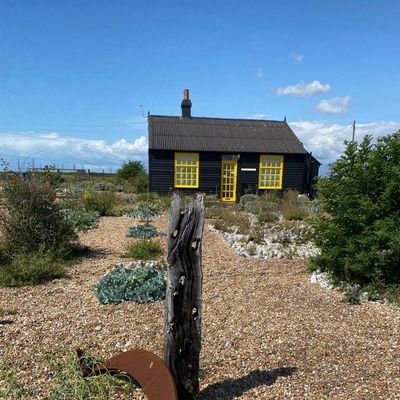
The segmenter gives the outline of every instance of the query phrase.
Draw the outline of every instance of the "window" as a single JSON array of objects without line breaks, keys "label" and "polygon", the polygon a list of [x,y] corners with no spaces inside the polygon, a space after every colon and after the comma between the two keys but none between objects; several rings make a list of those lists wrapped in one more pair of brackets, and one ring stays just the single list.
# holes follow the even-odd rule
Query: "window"
[{"label": "window", "polygon": [[174,184],[175,188],[199,188],[199,153],[179,153],[175,153]]},{"label": "window", "polygon": [[259,183],[258,187],[261,189],[282,189],[283,164],[283,155],[260,155],[259,174]]}]

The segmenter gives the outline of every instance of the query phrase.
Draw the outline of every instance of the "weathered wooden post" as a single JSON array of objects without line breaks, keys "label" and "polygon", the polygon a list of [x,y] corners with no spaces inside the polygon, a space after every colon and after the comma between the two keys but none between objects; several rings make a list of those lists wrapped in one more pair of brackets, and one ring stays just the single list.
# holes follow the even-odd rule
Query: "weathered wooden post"
[{"label": "weathered wooden post", "polygon": [[175,379],[179,400],[192,400],[199,390],[199,360],[201,345],[201,317],[202,283],[201,256],[203,227],[205,218],[204,199],[202,195],[198,195],[195,201],[189,205],[188,210],[181,212],[181,200],[178,195],[174,195],[170,211],[168,231],[168,263],[165,318],[164,335],[164,358]]}]

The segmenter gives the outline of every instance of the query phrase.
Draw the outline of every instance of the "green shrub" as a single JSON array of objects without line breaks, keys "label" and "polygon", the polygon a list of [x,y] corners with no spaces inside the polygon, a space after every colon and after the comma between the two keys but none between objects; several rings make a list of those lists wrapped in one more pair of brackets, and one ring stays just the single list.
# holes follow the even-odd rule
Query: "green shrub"
[{"label": "green shrub", "polygon": [[160,236],[164,235],[162,233],[157,231],[157,230],[153,225],[146,223],[144,223],[146,224],[133,226],[128,229],[127,236],[130,237],[138,238],[143,239],[148,239],[154,237]]},{"label": "green shrub", "polygon": [[148,176],[147,174],[142,173],[131,179],[131,185],[130,192],[133,193],[147,193],[149,189],[149,185]]},{"label": "green shrub", "polygon": [[400,131],[395,134],[379,138],[376,145],[372,145],[372,137],[367,135],[361,143],[347,142],[344,154],[332,165],[330,175],[320,179],[317,187],[323,212],[314,222],[314,241],[321,249],[321,254],[312,261],[323,270],[328,271],[341,280],[365,284],[377,281],[387,284],[400,284],[400,212]]},{"label": "green shrub", "polygon": [[283,216],[286,220],[290,221],[297,220],[301,220],[305,219],[308,215],[308,213],[303,209],[299,207],[293,206],[289,207],[288,207],[283,210]]},{"label": "green shrub", "polygon": [[27,286],[40,284],[53,279],[64,277],[64,266],[57,256],[47,253],[32,253],[30,254],[19,254],[13,257],[12,261],[10,263],[0,266],[0,286],[14,287],[15,286]]},{"label": "green shrub", "polygon": [[71,223],[75,230],[80,231],[86,231],[90,229],[98,228],[99,218],[99,214],[95,212],[90,212],[83,209],[78,210],[70,209],[64,209],[64,215],[66,220]]},{"label": "green shrub", "polygon": [[244,234],[248,234],[250,231],[251,223],[249,217],[246,213],[235,211],[231,208],[219,208],[215,216],[217,219],[214,223],[214,228],[226,232],[236,230],[237,228],[240,233]]},{"label": "green shrub", "polygon": [[2,184],[2,195],[5,207],[0,210],[0,227],[3,237],[5,250],[11,258],[18,254],[36,253],[40,251],[45,253],[63,251],[71,247],[72,241],[76,239],[73,225],[65,219],[61,206],[56,202],[55,191],[46,187],[41,176],[32,176],[26,180],[22,180],[18,175],[10,175]]},{"label": "green shrub", "polygon": [[395,305],[400,306],[400,285],[394,284],[390,284],[386,285],[381,283],[371,283],[364,289],[367,291],[369,299],[372,300],[379,301],[386,300],[391,303]]},{"label": "green shrub", "polygon": [[101,216],[106,216],[111,214],[114,207],[117,205],[118,201],[116,196],[114,192],[110,192],[104,191],[106,192],[85,192],[83,195],[83,205],[87,211],[92,212],[97,212]]},{"label": "green shrub", "polygon": [[10,261],[10,256],[7,251],[4,245],[0,245],[0,266],[6,264]]},{"label": "green shrub", "polygon": [[149,260],[158,258],[163,252],[163,250],[159,242],[148,240],[143,240],[134,243],[128,247],[127,251],[123,256],[127,258],[132,258],[138,260]]},{"label": "green shrub", "polygon": [[166,289],[165,270],[159,268],[139,266],[135,268],[126,268],[120,263],[109,273],[100,280],[93,288],[94,293],[102,304],[118,304],[125,300],[129,300],[141,303],[150,302],[164,299]]},{"label": "green shrub", "polygon": [[129,180],[138,176],[138,175],[142,175],[146,173],[144,165],[141,161],[134,160],[134,161],[129,160],[128,162],[124,162],[121,168],[117,170],[117,175],[120,179]]}]

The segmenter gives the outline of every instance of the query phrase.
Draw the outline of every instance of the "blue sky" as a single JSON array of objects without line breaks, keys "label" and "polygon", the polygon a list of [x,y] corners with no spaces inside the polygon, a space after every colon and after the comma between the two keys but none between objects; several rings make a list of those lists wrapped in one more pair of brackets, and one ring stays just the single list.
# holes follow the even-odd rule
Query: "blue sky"
[{"label": "blue sky", "polygon": [[400,1],[261,1],[220,0],[197,2],[192,1],[74,0],[0,0],[0,156],[15,166],[17,162],[36,165],[55,164],[59,166],[114,170],[125,160],[138,159],[146,162],[147,146],[147,111],[160,115],[179,115],[183,88],[189,88],[193,106],[191,115],[240,118],[287,119],[292,128],[310,151],[325,164],[334,161],[343,149],[343,139],[351,139],[351,123],[355,119],[357,139],[368,133],[377,136],[394,132],[400,128],[399,87]]}]

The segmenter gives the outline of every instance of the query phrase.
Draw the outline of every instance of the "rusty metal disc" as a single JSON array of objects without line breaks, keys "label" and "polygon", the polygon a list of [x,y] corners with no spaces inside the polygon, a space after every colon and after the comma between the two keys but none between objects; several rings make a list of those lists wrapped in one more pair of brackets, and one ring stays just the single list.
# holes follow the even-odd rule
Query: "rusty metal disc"
[{"label": "rusty metal disc", "polygon": [[[150,351],[139,349],[134,349],[120,353],[106,361],[104,364],[98,364],[90,370],[83,370],[83,376],[91,376],[112,371],[125,372],[134,379],[142,389],[147,396],[149,400],[177,400],[177,392],[174,379],[170,371],[162,359]],[[82,354],[78,352],[78,356]]]}]

